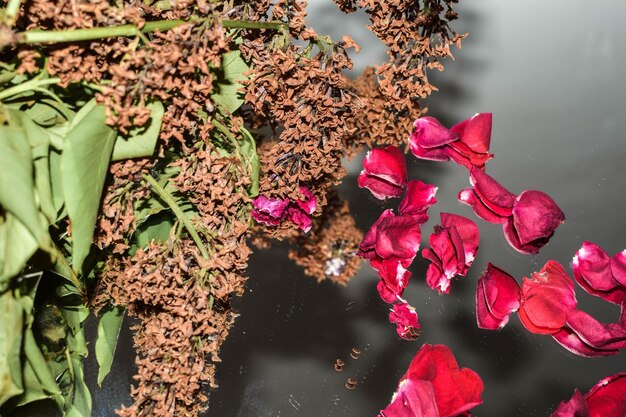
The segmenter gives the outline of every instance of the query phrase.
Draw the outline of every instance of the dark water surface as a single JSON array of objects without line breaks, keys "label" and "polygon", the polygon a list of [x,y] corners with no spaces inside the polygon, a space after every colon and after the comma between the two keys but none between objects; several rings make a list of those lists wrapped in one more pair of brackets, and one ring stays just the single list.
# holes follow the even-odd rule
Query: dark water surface
[{"label": "dark water surface", "polygon": [[[623,30],[626,1],[533,1],[464,0],[458,8],[461,19],[455,26],[458,32],[471,32],[463,48],[434,81],[441,91],[429,99],[430,114],[451,125],[478,112],[494,112],[492,151],[497,157],[488,163],[488,172],[514,193],[537,188],[550,194],[564,211],[568,219],[538,256],[521,255],[508,246],[499,226],[477,220],[482,235],[480,251],[467,277],[455,281],[450,295],[440,297],[426,286],[424,276],[427,265],[418,255],[412,267],[413,277],[404,297],[417,308],[424,333],[416,343],[400,340],[387,320],[387,306],[377,297],[375,272],[366,266],[345,289],[329,283],[317,284],[287,259],[287,248],[279,245],[269,251],[257,252],[251,258],[247,293],[234,304],[241,316],[222,350],[223,363],[218,367],[219,389],[211,393],[209,416],[224,417],[372,417],[389,402],[397,381],[423,342],[449,345],[462,366],[473,368],[485,381],[484,404],[472,412],[479,417],[547,417],[562,399],[569,399],[575,387],[584,392],[606,375],[626,371],[626,354],[596,359],[581,358],[569,353],[546,336],[528,334],[515,317],[500,333],[477,329],[474,316],[474,292],[477,279],[489,261],[507,270],[520,280],[552,258],[567,266],[584,240],[592,240],[611,254],[626,248],[626,89],[623,78],[626,73],[626,35]],[[439,185],[438,204],[430,209],[431,219],[423,228],[423,246],[443,210],[476,219],[469,207],[457,204],[456,193],[468,185],[466,169],[455,165],[422,162],[408,155],[410,177]],[[356,63],[361,66],[379,61],[385,50],[364,31],[365,16],[342,16],[330,0],[311,1],[313,27],[336,38],[351,32],[365,51]],[[133,363],[130,336],[126,330],[111,374],[102,390],[94,390],[95,417],[108,416],[122,402],[127,403]],[[367,229],[384,208],[396,206],[397,200],[383,205],[355,185],[362,158],[356,158],[340,192],[348,199],[360,228]],[[577,290],[580,307],[605,320],[616,320],[618,309]],[[337,357],[348,362],[341,373],[332,369]],[[347,390],[344,385],[349,377],[359,380],[355,390]],[[363,351],[357,361],[348,357],[353,346]]]}]

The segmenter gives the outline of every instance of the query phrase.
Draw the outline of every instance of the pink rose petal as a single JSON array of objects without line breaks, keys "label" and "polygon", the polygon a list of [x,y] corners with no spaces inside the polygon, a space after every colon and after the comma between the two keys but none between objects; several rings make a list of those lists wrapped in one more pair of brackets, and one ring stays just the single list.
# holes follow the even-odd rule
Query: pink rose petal
[{"label": "pink rose petal", "polygon": [[576,389],[573,396],[569,401],[565,401],[561,402],[551,417],[589,417],[589,410],[587,402],[581,393]]},{"label": "pink rose petal", "polygon": [[594,348],[588,345],[583,341],[580,338],[574,331],[567,326],[565,326],[551,336],[565,348],[574,354],[585,357],[600,357],[612,355],[619,353],[619,350],[601,349]]},{"label": "pink rose petal", "polygon": [[317,202],[316,198],[309,188],[305,186],[300,186],[299,189],[301,194],[305,196],[304,200],[298,200],[297,203],[300,208],[305,212],[310,215],[315,211],[317,206]]},{"label": "pink rose petal", "polygon": [[510,313],[518,310],[520,306],[521,294],[521,290],[514,278],[504,271],[496,267],[489,263],[487,269],[480,277],[477,286],[476,301],[477,305],[476,310],[477,323],[479,328],[494,330],[504,327],[508,322]]},{"label": "pink rose petal", "polygon": [[253,206],[252,217],[259,222],[262,223],[273,226],[280,224],[285,215],[285,211],[290,202],[288,199],[273,198],[264,196],[258,196],[253,201]]},{"label": "pink rose petal", "polygon": [[548,239],[552,236],[554,232],[565,220],[565,215],[551,197],[540,191],[532,190],[528,190],[521,193],[518,197],[512,212],[515,231],[521,245],[526,245],[537,240]]},{"label": "pink rose petal", "polygon": [[300,229],[306,233],[311,229],[312,225],[312,219],[310,215],[303,210],[296,206],[291,206],[288,210],[288,216],[291,221],[297,225]]},{"label": "pink rose petal", "polygon": [[398,304],[394,304],[389,316],[389,321],[397,325],[396,330],[400,337],[407,340],[414,340],[421,334],[419,330],[421,326],[418,321],[418,316],[414,308],[410,306],[405,302]]},{"label": "pink rose petal", "polygon": [[359,187],[369,189],[375,197],[382,200],[393,197],[399,197],[407,183],[407,170],[404,155],[396,146],[388,146],[384,148],[376,148],[371,150],[366,156],[363,163],[364,168],[358,178],[358,183]]},{"label": "pink rose petal", "polygon": [[626,348],[626,328],[620,324],[616,323],[610,323],[606,324],[600,322],[585,312],[575,309],[568,316],[567,321],[567,325],[584,343],[593,348],[598,349],[604,349],[613,350]]},{"label": "pink rose petal", "polygon": [[430,206],[434,205],[437,201],[435,195],[437,191],[437,187],[429,184],[426,184],[418,180],[412,180],[408,182],[406,194],[399,204],[399,213],[401,214],[413,216],[419,224],[425,223],[428,219],[427,211]]},{"label": "pink rose petal", "polygon": [[620,266],[618,261],[616,261],[616,257],[612,258],[601,248],[597,245],[591,242],[585,241],[582,246],[574,257],[572,264],[575,279],[583,289],[592,295],[600,297],[607,301],[620,305],[626,298],[626,287],[618,281],[614,271],[620,274]]},{"label": "pink rose petal", "polygon": [[524,278],[522,289],[522,300],[518,315],[523,324],[530,332],[540,334],[553,334],[559,331],[566,324],[568,316],[576,307],[577,302],[572,282],[561,265],[557,262],[550,259],[540,271],[532,274],[532,279]]},{"label": "pink rose petal", "polygon": [[488,153],[491,130],[491,114],[484,113],[475,116],[458,124],[451,129],[445,128],[437,119],[430,117],[419,118],[415,122],[413,131],[409,139],[412,153],[419,158],[440,161],[452,160],[470,169],[475,166],[481,168],[493,155]]},{"label": "pink rose petal", "polygon": [[503,217],[507,217],[511,215],[517,196],[509,191],[482,170],[474,168],[470,171],[470,182],[473,186],[477,196],[484,205],[495,214]]}]

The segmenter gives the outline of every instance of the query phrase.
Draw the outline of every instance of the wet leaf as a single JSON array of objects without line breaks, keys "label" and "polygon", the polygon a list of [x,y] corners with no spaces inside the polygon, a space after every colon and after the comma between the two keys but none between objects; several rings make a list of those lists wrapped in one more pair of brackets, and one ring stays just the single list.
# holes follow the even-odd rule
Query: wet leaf
[{"label": "wet leaf", "polygon": [[243,87],[239,82],[248,78],[243,74],[250,69],[243,59],[239,50],[235,50],[222,55],[222,59],[220,67],[217,73],[217,84],[215,87],[215,93],[211,95],[211,99],[228,111],[232,113],[238,109],[243,103],[243,93],[238,91]]},{"label": "wet leaf", "polygon": [[61,156],[61,167],[63,195],[67,211],[71,221],[73,248],[73,267],[75,271],[80,272],[91,247],[103,188],[116,136],[116,132],[105,124],[106,115],[104,107],[95,105],[95,100],[91,100],[79,111],[74,119],[65,139],[63,152]]},{"label": "wet leaf", "polygon": [[151,110],[151,118],[147,125],[137,128],[133,128],[127,138],[118,136],[114,144],[112,159],[114,161],[132,158],[146,157],[151,156],[154,152],[158,137],[160,132],[164,110],[163,104],[157,101],[146,106]]},{"label": "wet leaf", "polygon": [[112,308],[101,313],[98,325],[98,334],[95,346],[95,354],[99,365],[97,382],[99,386],[110,371],[115,354],[116,347],[124,316],[125,311],[124,307],[118,306],[113,306]]}]

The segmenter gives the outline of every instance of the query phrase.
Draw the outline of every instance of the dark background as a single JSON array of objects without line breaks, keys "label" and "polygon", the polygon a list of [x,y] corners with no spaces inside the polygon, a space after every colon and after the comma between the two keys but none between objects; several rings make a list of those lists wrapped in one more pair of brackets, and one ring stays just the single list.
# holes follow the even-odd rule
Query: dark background
[{"label": "dark background", "polygon": [[[474,295],[476,280],[489,261],[505,269],[520,280],[552,258],[567,266],[584,240],[594,241],[612,255],[626,247],[626,169],[623,162],[626,157],[626,88],[621,77],[626,73],[625,35],[623,28],[626,3],[619,0],[597,2],[565,0],[533,1],[464,0],[457,8],[461,17],[454,26],[458,33],[470,32],[462,50],[455,52],[456,61],[447,61],[446,71],[431,78],[441,91],[428,100],[430,114],[451,125],[478,112],[494,112],[492,151],[497,157],[488,163],[488,172],[514,193],[527,189],[540,189],[553,196],[568,218],[537,257],[518,254],[506,243],[500,227],[476,219],[469,208],[456,202],[456,193],[468,184],[464,167],[420,161],[408,154],[410,177],[437,184],[439,204],[430,209],[431,220],[423,227],[423,246],[443,210],[475,218],[482,234],[480,251],[468,275],[454,282],[450,296],[439,296],[424,283],[426,264],[419,254],[412,267],[413,277],[404,297],[417,308],[424,334],[416,343],[400,340],[387,320],[388,307],[376,295],[376,273],[366,265],[345,289],[328,282],[318,284],[287,259],[287,248],[279,245],[251,256],[247,293],[234,304],[241,316],[222,350],[223,363],[218,367],[219,389],[211,393],[208,416],[227,417],[372,417],[388,403],[399,379],[422,343],[442,343],[451,347],[461,365],[476,370],[485,382],[484,404],[473,410],[473,415],[484,417],[547,417],[559,402],[570,397],[577,386],[583,393],[605,376],[626,370],[626,354],[597,359],[577,358],[546,336],[533,335],[524,330],[516,317],[500,332],[478,330],[474,319]],[[364,50],[356,59],[357,69],[384,60],[384,48],[364,27],[368,19],[363,15],[342,15],[330,0],[310,0],[311,22],[319,33],[330,33],[335,39],[350,33]],[[127,402],[133,360],[130,335],[125,329],[113,369],[102,390],[94,389],[94,417],[112,416],[114,407]],[[398,199],[383,205],[355,185],[363,156],[350,162],[350,173],[339,190],[349,200],[359,227],[367,229],[384,208],[397,206]],[[604,320],[615,321],[618,309],[577,289],[579,306]],[[336,357],[348,362],[341,373],[332,369]],[[343,387],[349,376],[359,380],[355,391]],[[358,360],[348,358],[353,346],[363,351]]]}]

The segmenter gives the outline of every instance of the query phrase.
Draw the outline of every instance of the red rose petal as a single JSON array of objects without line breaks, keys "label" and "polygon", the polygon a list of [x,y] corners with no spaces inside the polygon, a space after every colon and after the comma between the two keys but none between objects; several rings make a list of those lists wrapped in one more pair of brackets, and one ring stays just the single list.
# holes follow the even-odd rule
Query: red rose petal
[{"label": "red rose petal", "polygon": [[378,273],[381,280],[377,287],[380,295],[383,300],[389,303],[395,302],[398,298],[402,296],[404,290],[407,286],[412,273],[405,269],[398,259],[390,259],[388,260],[383,260],[378,269]]},{"label": "red rose petal", "polygon": [[473,210],[476,215],[480,218],[488,222],[497,224],[506,223],[509,217],[503,217],[495,213],[484,205],[478,196],[472,188],[468,188],[460,191],[458,195],[458,201],[465,204],[469,205]]},{"label": "red rose petal", "polygon": [[538,239],[534,241],[524,244],[521,243],[514,225],[514,221],[511,216],[503,225],[503,229],[504,235],[508,243],[515,249],[519,252],[525,254],[535,254],[539,253],[540,249],[544,246],[549,242],[549,238]]},{"label": "red rose petal", "polygon": [[410,216],[402,215],[404,216],[385,217],[378,225],[377,230],[375,251],[377,255],[385,259],[393,258],[408,259],[413,259],[419,249],[421,234],[419,224]]},{"label": "red rose petal", "polygon": [[496,267],[489,263],[487,269],[481,276],[478,282],[476,298],[477,305],[476,312],[478,327],[493,330],[501,328],[508,323],[509,315],[513,312],[518,310],[520,306],[521,294],[521,290],[514,278],[504,271]]},{"label": "red rose petal", "polygon": [[455,358],[449,348],[443,345],[434,345],[425,344],[415,356],[402,380],[415,381],[419,380],[431,382],[434,390],[438,410],[440,417],[450,417],[457,416],[482,403],[483,382],[475,372],[467,368],[459,368]]},{"label": "red rose petal", "polygon": [[478,250],[480,237],[478,226],[471,220],[463,216],[442,212],[440,216],[442,226],[448,228],[456,228],[462,241],[465,257],[465,263],[469,266],[474,259]]},{"label": "red rose petal", "polygon": [[528,190],[521,193],[518,197],[512,211],[515,229],[519,238],[521,244],[524,245],[537,240],[551,237],[557,227],[561,225],[565,219],[565,215],[551,197],[540,191],[532,190]]},{"label": "red rose petal", "polygon": [[576,389],[573,396],[569,401],[565,401],[561,402],[551,417],[589,417],[589,410],[587,402],[581,393]]},{"label": "red rose petal", "polygon": [[375,251],[378,228],[380,224],[384,219],[394,217],[395,215],[391,209],[386,209],[388,210],[383,211],[377,220],[370,228],[366,233],[362,241],[359,246],[359,250],[356,254],[366,259],[373,259],[376,255]]},{"label": "red rose petal", "polygon": [[470,173],[470,182],[473,186],[477,196],[485,206],[496,214],[503,217],[507,217],[511,215],[517,196],[509,191],[482,170],[473,168]]},{"label": "red rose petal", "polygon": [[379,417],[439,417],[433,386],[429,381],[405,379],[401,381],[398,387],[398,391],[394,394],[392,401],[385,409],[380,412]]},{"label": "red rose petal", "polygon": [[602,380],[585,395],[589,409],[589,417],[622,417],[626,416],[626,373],[619,373]]},{"label": "red rose petal", "polygon": [[290,202],[288,199],[274,198],[263,196],[258,196],[253,201],[253,207],[252,216],[259,222],[271,225],[275,225],[279,224],[284,216],[286,209]]},{"label": "red rose petal", "polygon": [[371,150],[366,156],[363,163],[364,168],[359,176],[358,181],[359,187],[369,189],[377,199],[383,199],[400,196],[407,183],[407,170],[404,155],[396,146],[388,146],[384,148],[376,148]]},{"label": "red rose petal", "polygon": [[583,342],[591,347],[598,349],[604,349],[613,350],[626,348],[626,329],[621,324],[615,323],[610,323],[606,324],[598,321],[587,313],[575,309],[568,314],[567,325]]},{"label": "red rose petal", "polygon": [[397,325],[396,330],[400,337],[407,340],[415,340],[419,335],[419,331],[420,325],[418,321],[418,316],[414,308],[410,306],[405,302],[394,305],[389,315],[389,321]]},{"label": "red rose petal", "polygon": [[477,113],[469,119],[463,121],[452,127],[450,131],[458,133],[461,141],[475,152],[480,153],[488,153],[489,151],[492,126],[492,113]]},{"label": "red rose petal", "polygon": [[291,221],[297,225],[300,229],[306,233],[311,229],[312,225],[312,220],[311,215],[307,213],[303,210],[298,207],[293,206],[288,208],[288,216]]},{"label": "red rose petal", "polygon": [[443,148],[444,153],[452,160],[458,164],[464,166],[469,170],[475,168],[483,170],[485,163],[493,157],[493,155],[488,153],[477,153],[460,141],[450,143]]},{"label": "red rose petal", "polygon": [[406,194],[399,204],[399,214],[411,215],[415,218],[417,222],[421,224],[425,223],[428,219],[427,211],[430,206],[434,205],[437,201],[435,195],[437,191],[437,187],[429,184],[426,184],[418,180],[412,180],[408,182]]},{"label": "red rose petal", "polygon": [[611,270],[615,280],[618,281],[621,285],[626,286],[626,250],[618,253],[611,258]]},{"label": "red rose petal", "polygon": [[575,294],[572,282],[561,265],[557,262],[552,260],[547,262],[541,271],[532,274],[532,279],[524,278],[522,289],[522,300],[518,315],[523,324],[529,331],[539,334],[552,334],[558,332],[566,323],[568,315],[576,306]]},{"label": "red rose petal", "polygon": [[612,355],[619,353],[619,350],[601,349],[597,349],[590,346],[580,339],[580,337],[571,329],[565,325],[562,329],[551,335],[555,340],[565,348],[574,354],[585,357],[600,357]]},{"label": "red rose petal", "polygon": [[297,203],[302,210],[308,214],[312,214],[316,210],[317,202],[316,198],[309,188],[305,186],[300,186],[299,189],[300,193],[305,196],[304,200],[298,200]]}]

